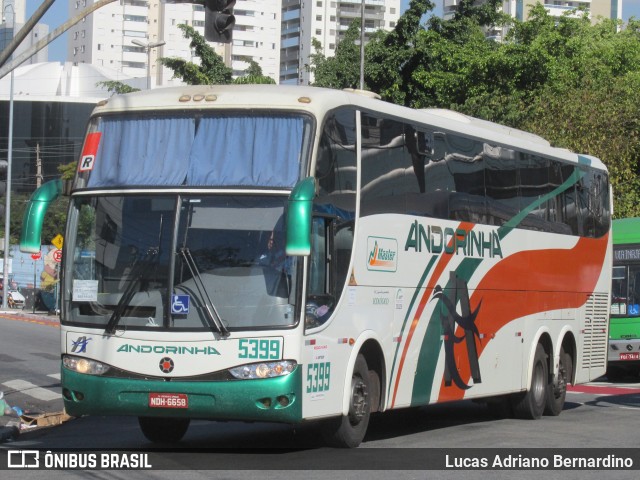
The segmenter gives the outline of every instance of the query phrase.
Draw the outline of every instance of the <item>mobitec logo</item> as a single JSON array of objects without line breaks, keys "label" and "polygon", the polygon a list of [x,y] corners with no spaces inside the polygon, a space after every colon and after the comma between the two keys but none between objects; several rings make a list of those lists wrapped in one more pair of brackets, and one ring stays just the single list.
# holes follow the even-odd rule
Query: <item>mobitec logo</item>
[{"label": "mobitec logo", "polygon": [[367,244],[369,255],[368,253],[367,269],[373,271],[378,271],[395,272],[397,268],[398,245],[396,239],[381,237],[368,237]]}]

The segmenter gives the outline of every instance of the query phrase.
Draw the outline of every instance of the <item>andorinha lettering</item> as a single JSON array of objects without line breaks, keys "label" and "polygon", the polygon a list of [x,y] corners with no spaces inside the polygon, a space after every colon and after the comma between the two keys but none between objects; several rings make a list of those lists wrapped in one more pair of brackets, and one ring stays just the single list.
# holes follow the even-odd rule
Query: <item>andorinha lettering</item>
[{"label": "andorinha lettering", "polygon": [[468,230],[461,228],[455,229],[448,227],[444,228],[432,225],[424,226],[416,220],[411,225],[405,244],[405,252],[411,249],[417,252],[425,251],[436,254],[444,252],[448,254],[452,254],[486,258],[503,257],[499,236],[496,231],[487,232],[483,231]]},{"label": "andorinha lettering", "polygon": [[117,352],[134,353],[143,353],[183,355],[221,355],[215,347],[178,346],[148,345],[140,345],[124,344],[118,348]]}]

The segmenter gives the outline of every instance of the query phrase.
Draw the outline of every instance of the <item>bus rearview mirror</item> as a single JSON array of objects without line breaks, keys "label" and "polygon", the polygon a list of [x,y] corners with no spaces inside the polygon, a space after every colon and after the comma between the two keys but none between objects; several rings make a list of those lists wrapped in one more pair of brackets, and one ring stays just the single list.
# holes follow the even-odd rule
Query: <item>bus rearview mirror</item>
[{"label": "bus rearview mirror", "polygon": [[311,250],[311,227],[313,207],[313,200],[315,196],[316,186],[315,179],[311,177],[307,177],[297,183],[289,196],[287,214],[286,247],[286,254],[292,256],[305,256],[310,254]]},{"label": "bus rearview mirror", "polygon": [[29,201],[23,217],[23,223],[20,240],[20,251],[27,253],[35,253],[40,252],[41,246],[41,235],[45,215],[50,204],[62,194],[63,188],[63,183],[61,179],[57,179],[45,183],[34,192]]}]

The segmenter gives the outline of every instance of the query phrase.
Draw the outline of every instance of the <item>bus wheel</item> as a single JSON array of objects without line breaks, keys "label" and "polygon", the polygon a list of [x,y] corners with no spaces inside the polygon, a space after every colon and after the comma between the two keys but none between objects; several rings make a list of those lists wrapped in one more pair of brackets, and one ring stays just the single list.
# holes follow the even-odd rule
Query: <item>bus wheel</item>
[{"label": "bus wheel", "polygon": [[186,433],[190,423],[190,419],[180,418],[138,417],[139,425],[145,437],[150,441],[156,443],[174,443],[180,441]]},{"label": "bus wheel", "polygon": [[567,387],[571,381],[572,375],[572,359],[570,355],[565,352],[564,348],[561,348],[560,356],[558,377],[556,383],[550,383],[547,387],[547,398],[544,413],[546,415],[556,416],[560,414],[563,409],[567,390]]},{"label": "bus wheel", "polygon": [[538,344],[536,348],[533,365],[530,387],[527,392],[515,396],[513,400],[513,410],[514,414],[517,418],[528,419],[537,419],[541,417],[544,411],[547,397],[548,372],[547,357],[542,345]]},{"label": "bus wheel", "polygon": [[328,445],[341,448],[355,448],[361,443],[365,435],[368,425],[371,412],[371,384],[368,367],[364,356],[358,355],[355,364],[351,382],[351,387],[349,411],[347,416],[343,416],[338,419],[333,419],[324,423],[322,430],[323,437]]}]

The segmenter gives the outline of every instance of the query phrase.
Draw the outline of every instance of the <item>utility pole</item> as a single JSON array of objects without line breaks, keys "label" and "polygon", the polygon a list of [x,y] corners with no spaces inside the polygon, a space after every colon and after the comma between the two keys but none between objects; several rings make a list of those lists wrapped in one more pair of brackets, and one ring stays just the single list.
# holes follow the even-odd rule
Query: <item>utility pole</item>
[{"label": "utility pole", "polygon": [[[14,109],[14,73],[11,69],[10,82],[9,124],[8,132],[7,169],[5,203],[4,248],[3,265],[3,277],[2,308],[6,309],[8,305],[9,278],[10,244],[10,225],[11,203],[11,198],[13,143]],[[3,5],[3,23],[4,19],[6,9],[11,9],[12,19],[12,32],[15,27],[15,11],[12,4]]]},{"label": "utility pole", "polygon": [[39,188],[42,184],[43,177],[42,172],[42,161],[40,157],[40,154],[39,141],[36,146],[36,187]]}]

